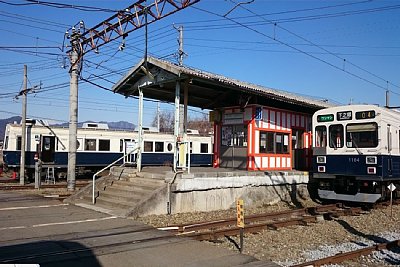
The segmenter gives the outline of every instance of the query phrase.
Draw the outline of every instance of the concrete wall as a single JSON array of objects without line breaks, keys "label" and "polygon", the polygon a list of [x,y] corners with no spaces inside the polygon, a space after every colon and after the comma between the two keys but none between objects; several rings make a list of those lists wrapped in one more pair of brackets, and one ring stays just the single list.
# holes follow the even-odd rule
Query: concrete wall
[{"label": "concrete wall", "polygon": [[[301,172],[287,173],[283,172],[275,173],[258,173],[241,174],[228,172],[223,174],[219,173],[214,177],[210,173],[205,177],[197,177],[194,175],[183,175],[175,181],[171,189],[171,213],[175,213],[199,211],[210,211],[227,209],[236,207],[236,199],[241,198],[244,200],[246,207],[268,205],[282,201],[296,204],[300,199],[308,196],[307,188],[308,174]],[[153,214],[167,214],[168,190],[166,189],[156,195],[150,203],[149,202],[140,208],[137,215],[142,216]]]}]

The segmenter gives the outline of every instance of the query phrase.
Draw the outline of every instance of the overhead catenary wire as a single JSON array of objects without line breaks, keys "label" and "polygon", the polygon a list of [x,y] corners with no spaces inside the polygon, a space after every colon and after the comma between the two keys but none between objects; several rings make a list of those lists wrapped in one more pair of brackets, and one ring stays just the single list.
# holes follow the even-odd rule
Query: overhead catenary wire
[{"label": "overhead catenary wire", "polygon": [[[217,13],[194,6],[191,7],[191,8],[199,10],[228,20],[238,25],[254,32],[269,39],[273,40],[281,44],[299,52],[317,60],[330,66],[336,69],[346,73],[354,77],[363,81],[371,84],[379,88],[386,90],[386,87],[380,85],[372,81],[354,73],[344,69],[323,59],[313,55],[294,46],[275,38],[268,35],[262,32],[247,25],[237,21],[228,17],[224,17],[224,16]],[[245,8],[243,7],[241,6],[241,8]],[[270,21],[269,24],[271,24]]]},{"label": "overhead catenary wire", "polygon": [[90,6],[65,4],[58,2],[41,1],[33,0],[23,0],[23,3],[17,3],[9,1],[1,0],[0,0],[0,4],[1,3],[14,6],[30,6],[35,5],[44,6],[61,9],[73,9],[82,11],[95,12],[110,12],[114,13],[119,11],[117,10],[109,9]]},{"label": "overhead catenary wire", "polygon": [[[356,68],[365,72],[389,84],[398,88],[400,88],[400,86],[397,85],[391,82],[386,79],[375,74],[353,63],[346,59],[341,57],[336,53],[334,53],[323,47],[305,38],[300,35],[293,32],[284,27],[280,26],[279,24],[275,24],[276,26],[277,27],[289,33],[306,42],[312,45],[313,46],[317,47],[327,53],[341,60],[346,61],[346,63],[351,65]],[[258,15],[257,14],[248,8],[244,6],[240,6],[249,12],[254,15]],[[270,23],[273,23],[273,21],[262,18],[265,20]],[[400,5],[397,5],[397,8],[400,8]],[[394,93],[399,94],[397,93],[392,91],[390,92]],[[378,87],[382,88],[381,86]]]}]

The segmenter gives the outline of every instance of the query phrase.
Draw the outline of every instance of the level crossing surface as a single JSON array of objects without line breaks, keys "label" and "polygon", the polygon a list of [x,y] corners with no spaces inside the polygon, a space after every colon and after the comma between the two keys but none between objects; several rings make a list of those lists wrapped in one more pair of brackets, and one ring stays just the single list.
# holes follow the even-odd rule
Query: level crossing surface
[{"label": "level crossing surface", "polygon": [[0,264],[24,263],[35,264],[42,266],[168,266],[265,266],[274,267],[279,266],[271,262],[259,261],[250,256],[240,254],[236,251],[216,247],[206,243],[175,236],[169,233],[161,231],[140,222],[107,214],[77,206],[66,204],[57,200],[45,198],[37,195],[18,192],[10,192],[0,191]]}]

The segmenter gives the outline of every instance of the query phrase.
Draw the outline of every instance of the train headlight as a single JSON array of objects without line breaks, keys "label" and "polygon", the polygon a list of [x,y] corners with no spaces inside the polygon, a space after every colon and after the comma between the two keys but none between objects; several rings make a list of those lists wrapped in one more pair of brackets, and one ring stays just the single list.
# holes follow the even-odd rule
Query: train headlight
[{"label": "train headlight", "polygon": [[377,164],[377,157],[375,156],[367,156],[366,159],[366,164]]},{"label": "train headlight", "polygon": [[325,166],[318,166],[318,172],[325,172]]},{"label": "train headlight", "polygon": [[326,163],[326,156],[317,156],[317,163],[324,164]]},{"label": "train headlight", "polygon": [[370,174],[376,174],[376,167],[367,167],[367,173]]}]

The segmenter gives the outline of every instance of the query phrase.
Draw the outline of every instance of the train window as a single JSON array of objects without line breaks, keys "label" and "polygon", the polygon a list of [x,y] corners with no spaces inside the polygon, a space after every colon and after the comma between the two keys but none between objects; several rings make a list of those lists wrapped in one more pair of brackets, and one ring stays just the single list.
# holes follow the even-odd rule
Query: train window
[{"label": "train window", "polygon": [[103,139],[105,140],[100,139],[99,142],[99,151],[110,151],[110,140],[107,140]]},{"label": "train window", "polygon": [[17,136],[17,138],[16,143],[17,141],[16,146],[16,150],[21,150],[22,137],[21,136]]},{"label": "train window", "polygon": [[203,153],[208,153],[208,144],[206,143],[201,143],[200,148],[200,152]]},{"label": "train window", "polygon": [[341,148],[344,146],[344,128],[342,124],[337,124],[335,125],[330,125],[329,128],[329,146],[334,149]]},{"label": "train window", "polygon": [[346,131],[347,147],[366,148],[377,147],[378,143],[378,128],[377,123],[362,123],[358,124],[348,124],[346,127]]},{"label": "train window", "polygon": [[144,152],[153,152],[153,142],[149,141],[144,141]]},{"label": "train window", "polygon": [[96,151],[96,139],[85,139],[85,145],[84,150],[87,151]]},{"label": "train window", "polygon": [[80,146],[80,142],[79,139],[77,139],[76,147],[78,150]]},{"label": "train window", "polygon": [[172,143],[168,143],[167,148],[168,151],[172,151],[173,147]]},{"label": "train window", "polygon": [[316,126],[315,131],[315,147],[326,147],[327,145],[327,131],[326,126]]},{"label": "train window", "polygon": [[164,143],[162,142],[155,142],[155,152],[164,152]]},{"label": "train window", "polygon": [[47,151],[50,150],[51,146],[51,138],[49,137],[44,137],[43,140],[44,145],[43,143],[43,149]]}]

